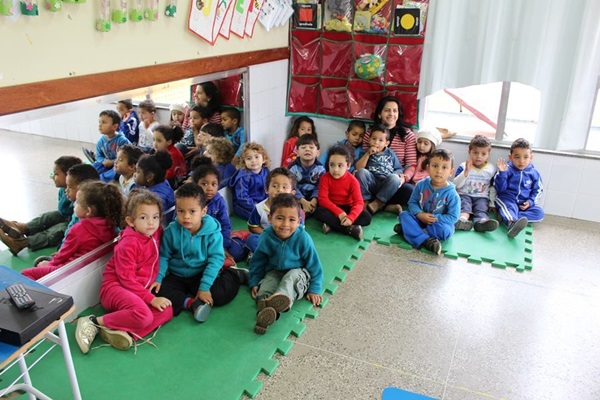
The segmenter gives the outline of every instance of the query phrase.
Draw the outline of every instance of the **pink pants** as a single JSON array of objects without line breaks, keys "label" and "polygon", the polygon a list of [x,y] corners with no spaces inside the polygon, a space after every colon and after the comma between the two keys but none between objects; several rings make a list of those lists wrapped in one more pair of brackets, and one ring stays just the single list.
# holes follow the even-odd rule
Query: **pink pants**
[{"label": "pink pants", "polygon": [[134,340],[147,335],[161,325],[171,320],[173,316],[173,310],[170,306],[162,312],[146,303],[139,297],[116,283],[106,286],[102,286],[100,292],[100,297],[101,305],[107,310],[113,312],[103,315],[104,325],[111,329],[127,331],[133,335]]},{"label": "pink pants", "polygon": [[62,266],[51,265],[53,264],[48,264],[48,265],[36,267],[28,268],[22,271],[21,274],[33,280],[37,280],[43,277],[60,268]]}]

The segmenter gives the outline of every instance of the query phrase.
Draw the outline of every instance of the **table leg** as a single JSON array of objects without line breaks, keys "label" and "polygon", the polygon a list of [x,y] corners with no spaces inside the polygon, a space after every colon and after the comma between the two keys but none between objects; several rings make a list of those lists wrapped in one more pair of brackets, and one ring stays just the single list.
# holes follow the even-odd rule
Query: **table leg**
[{"label": "table leg", "polygon": [[81,395],[76,374],[69,345],[68,339],[64,323],[62,319],[58,325],[59,338],[62,349],[63,354],[71,386],[73,397],[74,400],[81,400]]},{"label": "table leg", "polygon": [[[22,378],[24,383],[27,387],[33,387],[31,381],[31,379],[29,373],[28,368],[23,355],[21,354],[18,358],[18,363],[22,374]],[[31,393],[27,393],[30,400],[35,400],[35,396]]]}]

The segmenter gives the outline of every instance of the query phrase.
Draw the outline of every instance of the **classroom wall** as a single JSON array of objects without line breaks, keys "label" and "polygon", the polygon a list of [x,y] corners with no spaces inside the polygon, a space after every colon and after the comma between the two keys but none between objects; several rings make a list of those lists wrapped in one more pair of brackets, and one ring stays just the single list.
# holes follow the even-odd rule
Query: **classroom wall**
[{"label": "classroom wall", "polygon": [[95,30],[95,20],[98,13],[98,0],[81,3],[63,3],[62,11],[53,13],[46,11],[40,1],[40,15],[35,17],[21,15],[9,17],[0,17],[0,37],[4,38],[0,60],[0,87],[132,68],[208,57],[284,47],[288,46],[288,24],[267,32],[258,22],[252,38],[241,39],[232,34],[229,40],[220,37],[213,47],[187,29],[187,20],[190,6],[195,0],[178,0],[178,14],[173,19],[164,16],[165,0],[159,2],[159,17],[157,21],[128,22],[124,24],[112,24],[111,32],[99,32]]}]

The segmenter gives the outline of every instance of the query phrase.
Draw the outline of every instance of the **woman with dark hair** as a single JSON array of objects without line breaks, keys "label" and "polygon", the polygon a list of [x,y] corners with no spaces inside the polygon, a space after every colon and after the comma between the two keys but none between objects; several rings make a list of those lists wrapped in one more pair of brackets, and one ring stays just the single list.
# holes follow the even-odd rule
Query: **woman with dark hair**
[{"label": "woman with dark hair", "polygon": [[[409,124],[404,121],[403,107],[399,99],[392,96],[385,96],[378,103],[375,110],[374,125],[382,124],[390,130],[390,143],[388,147],[395,152],[400,162],[404,168],[404,172],[400,175],[402,184],[396,193],[389,201],[385,209],[387,211],[395,213],[399,213],[401,210],[400,204],[406,205],[414,188],[413,184],[408,184],[415,172],[417,159],[416,144],[416,139],[414,134],[411,129]],[[369,146],[370,130],[364,135],[363,142],[363,149],[368,150]]]}]

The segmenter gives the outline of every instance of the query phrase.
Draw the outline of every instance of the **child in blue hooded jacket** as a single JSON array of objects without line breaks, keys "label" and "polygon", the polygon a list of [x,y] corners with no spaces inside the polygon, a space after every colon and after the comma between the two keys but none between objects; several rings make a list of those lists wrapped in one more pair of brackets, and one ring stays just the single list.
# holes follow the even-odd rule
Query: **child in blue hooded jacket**
[{"label": "child in blue hooded jacket", "polygon": [[239,165],[240,169],[237,171],[236,175],[232,177],[230,185],[234,188],[233,197],[233,205],[235,214],[236,214],[245,220],[249,219],[251,213],[257,204],[267,198],[265,190],[266,178],[269,172],[269,157],[263,146],[254,142],[244,144]]},{"label": "child in blue hooded jacket", "polygon": [[158,297],[165,297],[172,302],[173,312],[175,316],[185,309],[191,311],[198,322],[203,322],[207,319],[212,307],[227,304],[236,296],[240,286],[248,282],[247,271],[232,268],[221,271],[224,260],[223,240],[219,222],[207,215],[206,198],[201,188],[196,183],[188,183],[181,186],[175,193],[177,218],[165,229],[160,248],[160,269],[155,282],[151,285],[150,290],[158,292]]},{"label": "child in blue hooded jacket", "polygon": [[305,295],[313,305],[318,306],[322,300],[321,296],[323,272],[320,260],[311,237],[300,223],[301,207],[292,193],[285,193],[277,196],[271,201],[269,219],[271,224],[260,236],[257,248],[250,262],[250,275],[249,282],[252,297],[256,300],[258,311],[254,331],[259,334],[264,334],[269,326],[279,317],[279,313],[289,310],[295,300],[302,299]]}]

